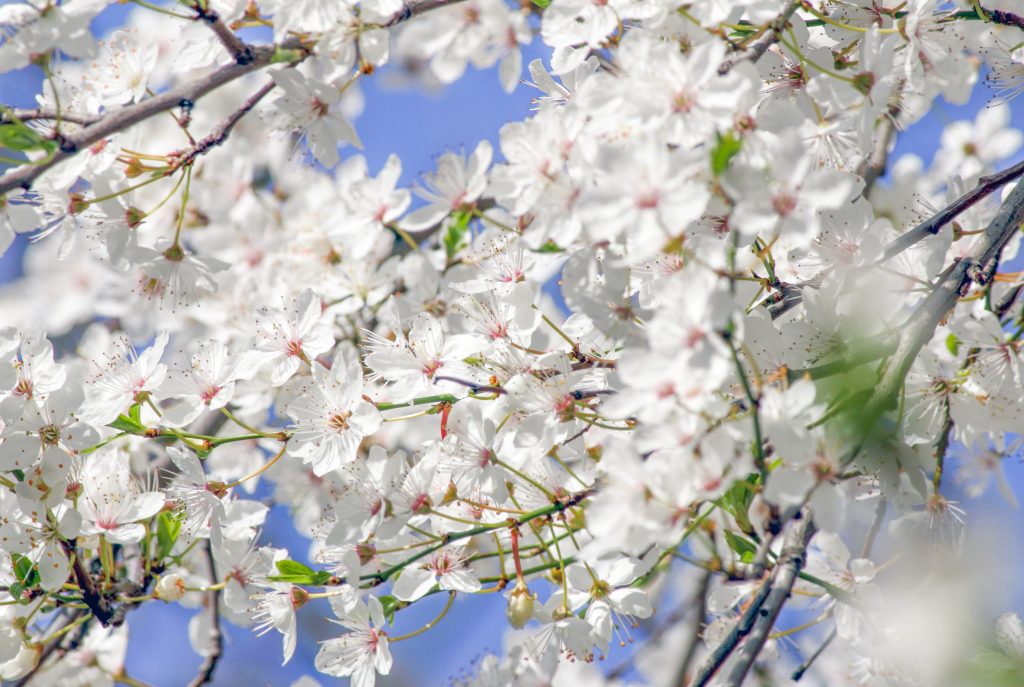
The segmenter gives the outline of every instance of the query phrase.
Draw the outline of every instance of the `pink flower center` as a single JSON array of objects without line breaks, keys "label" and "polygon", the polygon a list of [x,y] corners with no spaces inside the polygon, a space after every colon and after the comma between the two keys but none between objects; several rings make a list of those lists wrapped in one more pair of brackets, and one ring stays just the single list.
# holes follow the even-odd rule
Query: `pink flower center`
[{"label": "pink flower center", "polygon": [[784,192],[777,195],[772,198],[772,206],[776,213],[782,217],[786,217],[794,211],[797,205],[797,200],[791,193]]}]

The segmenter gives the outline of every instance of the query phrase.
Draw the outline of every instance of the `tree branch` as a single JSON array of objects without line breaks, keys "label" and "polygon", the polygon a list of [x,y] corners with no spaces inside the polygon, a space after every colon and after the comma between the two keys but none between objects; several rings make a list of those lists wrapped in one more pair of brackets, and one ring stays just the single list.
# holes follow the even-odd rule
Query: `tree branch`
[{"label": "tree branch", "polygon": [[60,149],[44,162],[15,169],[0,177],[0,195],[20,186],[26,189],[44,172],[88,147],[109,136],[122,131],[153,116],[179,106],[182,101],[195,101],[204,95],[238,78],[268,65],[276,51],[275,46],[264,46],[255,49],[254,60],[247,65],[229,64],[191,82],[176,87],[135,104],[114,110],[105,115],[101,119],[79,131],[66,135]]},{"label": "tree branch", "polygon": [[[74,574],[82,595],[82,599],[97,620],[105,627],[113,624],[117,624],[115,616],[121,616],[112,609],[108,600],[97,588],[95,582],[84,566],[80,557],[73,546],[66,544],[68,555],[73,557],[74,561],[72,566]],[[123,616],[119,619],[123,621]]]},{"label": "tree branch", "polygon": [[738,64],[745,61],[757,62],[771,45],[779,41],[780,36],[787,26],[791,17],[801,5],[801,1],[797,0],[788,5],[781,15],[769,24],[767,31],[744,50],[724,60],[718,70],[719,75],[725,76]]},{"label": "tree branch", "polygon": [[[923,222],[896,238],[886,246],[878,264],[883,263],[929,236],[934,236],[949,222],[996,190],[1024,175],[1024,161],[997,173],[980,178],[978,185]],[[805,287],[817,288],[828,273],[827,270],[812,279],[798,284],[784,284],[780,292],[762,301],[761,305],[768,308],[773,320],[777,318],[802,302],[802,292]]]},{"label": "tree branch", "polygon": [[937,326],[973,282],[984,279],[984,271],[1024,220],[1024,183],[1018,183],[982,235],[977,238],[968,255],[958,261],[944,276],[907,323],[901,328],[896,350],[885,365],[879,381],[866,407],[865,426],[871,426],[892,403],[903,383],[906,375],[921,349],[932,337]]},{"label": "tree branch", "polygon": [[388,21],[384,23],[383,27],[391,27],[430,11],[460,3],[465,0],[415,0],[411,1],[403,0],[403,8],[394,14]]},{"label": "tree branch", "polygon": [[1006,184],[1024,175],[1024,161],[998,173],[980,178],[977,186],[961,196],[927,220],[895,239],[886,246],[880,262],[884,262],[927,237],[937,235],[940,229],[960,214]]},{"label": "tree branch", "polygon": [[[210,650],[200,667],[197,676],[189,683],[188,687],[199,687],[210,682],[214,671],[223,653],[223,636],[220,625],[219,600],[220,592],[219,587],[207,592],[207,602],[210,608],[211,618],[211,623],[209,635],[210,643]],[[208,539],[206,543],[206,553],[210,570],[211,580],[216,580],[216,574],[211,541]]]},{"label": "tree branch", "polygon": [[233,31],[225,25],[217,12],[209,8],[204,0],[192,0],[191,9],[196,12],[197,18],[207,24],[234,60],[237,65],[245,65],[251,63],[254,58],[252,47],[243,42]]},{"label": "tree branch", "polygon": [[[787,597],[803,564],[806,546],[815,530],[808,512],[804,510],[800,516],[792,521],[785,537],[782,553],[769,579],[765,581],[752,598],[746,609],[726,636],[705,661],[692,682],[690,687],[705,687],[745,637],[761,627],[759,621],[770,614],[770,622],[742,674],[746,673],[767,638],[767,634]],[[730,681],[735,672],[735,668],[730,675]],[[731,685],[740,683],[726,682]]]},{"label": "tree branch", "polygon": [[44,108],[24,109],[0,107],[0,124],[13,122],[4,111],[9,110],[13,115],[14,119],[21,121],[44,120],[59,120],[81,125],[89,125],[101,119],[103,115],[80,114],[62,111],[58,117],[56,110]]},{"label": "tree branch", "polygon": [[228,137],[236,124],[262,100],[277,84],[271,79],[252,96],[242,103],[240,107],[219,123],[211,133],[199,141],[192,147],[184,152],[178,159],[176,165],[180,167],[192,164],[196,158],[207,153],[214,147],[221,145]]},{"label": "tree branch", "polygon": [[801,518],[793,520],[785,536],[783,547],[772,576],[769,592],[765,601],[758,611],[749,635],[737,654],[737,658],[723,684],[728,687],[739,687],[760,653],[777,618],[791,591],[805,560],[807,546],[816,530],[809,512],[804,510]]},{"label": "tree branch", "polygon": [[701,575],[698,587],[694,594],[693,603],[696,606],[691,620],[692,634],[689,638],[681,660],[675,675],[675,679],[668,684],[684,687],[688,684],[687,679],[690,668],[701,641],[702,628],[706,620],[707,597],[709,590],[711,578],[713,573],[709,570],[704,570]]},{"label": "tree branch", "polygon": [[[243,76],[272,64],[279,48],[302,51],[302,60],[309,51],[301,42],[293,40],[280,45],[251,46],[252,60],[244,64],[236,63],[223,66],[191,82],[179,85],[164,92],[135,104],[113,110],[79,131],[62,137],[60,149],[47,159],[37,164],[27,164],[6,173],[0,179],[0,195],[19,187],[27,190],[39,176],[61,162],[74,156],[77,152],[149,118],[178,106],[184,101],[194,102],[208,93]],[[390,27],[432,10],[458,3],[463,0],[421,0],[417,2],[406,2],[401,10],[384,25]]]},{"label": "tree branch", "polygon": [[885,172],[889,157],[890,147],[894,139],[897,130],[895,118],[899,113],[899,107],[891,106],[879,122],[874,145],[871,155],[862,162],[857,172],[864,180],[864,188],[861,195],[866,198],[877,181]]}]

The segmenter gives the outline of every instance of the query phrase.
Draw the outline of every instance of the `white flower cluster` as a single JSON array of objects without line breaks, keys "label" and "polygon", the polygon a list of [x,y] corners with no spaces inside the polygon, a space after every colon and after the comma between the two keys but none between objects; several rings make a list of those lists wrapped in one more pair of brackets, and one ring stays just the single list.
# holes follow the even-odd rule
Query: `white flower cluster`
[{"label": "white flower cluster", "polygon": [[[921,623],[885,582],[884,567],[925,578],[970,547],[961,508],[948,497],[955,451],[970,495],[998,481],[1024,427],[1022,272],[1012,270],[1022,239],[1024,166],[999,166],[1022,147],[1006,99],[944,130],[933,161],[887,158],[895,136],[925,116],[937,98],[966,102],[983,69],[1005,99],[1024,89],[1024,19],[1013,2],[710,0],[570,0],[509,4],[501,0],[196,0],[136,7],[124,28],[97,42],[88,29],[106,0],[0,6],[0,71],[38,64],[47,76],[35,110],[0,107],[0,250],[31,233],[23,276],[0,291],[0,676],[53,685],[122,682],[130,610],[157,600],[197,608],[189,634],[210,678],[220,656],[220,620],[282,634],[284,661],[296,650],[299,614],[310,599],[328,598],[341,632],[320,646],[315,668],[365,687],[393,668],[389,644],[420,634],[393,629],[406,606],[439,593],[451,605],[477,593],[504,592],[511,626],[507,656],[484,658],[466,685],[626,684],[590,666],[654,613],[649,640],[633,667],[654,684],[740,684],[755,663],[766,677],[792,673],[793,652],[779,652],[773,626],[783,603],[806,614],[801,672],[810,684],[939,685],[960,668],[939,599],[967,599],[935,585]],[[446,152],[415,189],[401,188],[397,155],[376,170],[340,144],[359,147],[360,83],[392,63],[429,82],[452,83],[469,67],[496,67],[503,88],[537,87],[536,110],[467,154]],[[259,535],[271,503],[285,505],[311,556],[263,545]],[[1003,616],[998,627],[1004,660],[1019,660],[1019,618]],[[523,87],[521,47],[537,37],[550,49],[550,71],[537,59]],[[913,562],[871,551],[883,524],[894,547],[923,546]],[[692,599],[662,625],[653,608],[676,596]],[[246,43],[251,27],[272,27],[273,44]]]}]

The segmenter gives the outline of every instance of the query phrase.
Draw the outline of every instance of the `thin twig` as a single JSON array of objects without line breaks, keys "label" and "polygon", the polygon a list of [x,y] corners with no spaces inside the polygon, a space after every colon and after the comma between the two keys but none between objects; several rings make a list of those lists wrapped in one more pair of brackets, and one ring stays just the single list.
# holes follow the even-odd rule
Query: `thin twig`
[{"label": "thin twig", "polygon": [[861,558],[868,558],[872,550],[878,534],[884,521],[887,509],[887,501],[884,496],[880,496],[871,525],[866,536],[860,555]]},{"label": "thin twig", "polygon": [[693,598],[693,603],[695,607],[691,620],[692,633],[688,640],[676,673],[676,678],[668,684],[684,687],[688,684],[687,680],[691,665],[697,653],[698,648],[701,642],[702,630],[706,618],[707,604],[707,597],[713,572],[706,569],[702,574]]},{"label": "thin twig", "polygon": [[857,171],[864,180],[864,188],[861,195],[866,198],[879,178],[884,174],[887,167],[890,149],[897,130],[895,119],[899,112],[899,108],[891,105],[886,114],[882,116],[875,133],[874,147],[869,157],[864,160]]},{"label": "thin twig", "polygon": [[402,9],[392,15],[390,19],[384,23],[384,27],[391,27],[427,12],[463,2],[465,0],[431,0],[407,1],[403,0]]},{"label": "thin twig", "polygon": [[[207,602],[210,608],[211,620],[209,635],[210,644],[209,651],[199,669],[197,676],[190,682],[188,687],[197,687],[209,683],[212,679],[214,670],[223,654],[223,636],[220,625],[219,599],[220,595],[220,588],[215,588],[207,593]],[[206,553],[208,561],[211,579],[216,579],[216,572],[211,541],[208,539],[206,543]]]},{"label": "thin twig", "polygon": [[254,55],[252,47],[247,44],[225,25],[217,12],[209,8],[206,2],[199,0],[192,0],[191,9],[196,12],[196,18],[206,23],[238,65],[247,65],[253,61]]},{"label": "thin twig", "polygon": [[884,262],[924,239],[937,233],[947,224],[963,212],[1006,184],[1024,175],[1024,161],[998,173],[980,178],[977,185],[931,217],[891,242],[886,247],[880,262]]},{"label": "thin twig", "polygon": [[97,589],[95,582],[84,566],[81,558],[70,544],[66,544],[67,554],[74,559],[72,567],[77,583],[81,591],[82,599],[97,620],[105,627],[114,624],[120,624],[115,622],[115,613],[106,597]]},{"label": "thin twig", "polygon": [[276,85],[274,81],[270,80],[233,112],[218,124],[210,134],[197,142],[194,146],[183,153],[178,159],[176,163],[179,168],[193,163],[196,158],[207,153],[213,148],[220,145],[226,140],[237,123],[261,101]]},{"label": "thin twig", "polygon": [[[15,119],[19,121],[48,120],[59,120],[81,125],[87,125],[92,124],[101,119],[103,115],[97,114],[77,114],[62,110],[59,114],[53,109],[42,108],[26,109],[7,108],[0,105],[0,123],[12,123]],[[11,113],[14,119],[8,118],[7,111]]]},{"label": "thin twig", "polygon": [[[299,51],[298,62],[308,54],[308,48],[297,40],[289,40],[280,45],[251,46],[252,60],[246,64],[232,63],[214,70],[203,76],[132,105],[113,110],[83,129],[63,137],[60,148],[46,160],[16,168],[0,177],[0,195],[19,187],[27,190],[38,177],[59,163],[72,157],[80,151],[112,135],[123,131],[138,123],[179,106],[183,101],[194,102],[208,93],[243,76],[271,65],[281,49]],[[431,10],[455,4],[463,0],[422,0],[418,2],[409,2],[385,24],[390,27]]]},{"label": "thin twig", "polygon": [[771,45],[777,42],[792,16],[801,5],[801,1],[797,0],[790,3],[782,13],[775,20],[771,22],[765,34],[756,40],[752,44],[742,51],[725,59],[719,67],[718,72],[722,76],[726,75],[738,64],[745,61],[756,62],[761,58]]},{"label": "thin twig", "polygon": [[792,681],[799,681],[811,666],[814,663],[837,636],[837,630],[833,628],[822,643],[793,673],[791,677]]},{"label": "thin twig", "polygon": [[[901,328],[896,350],[886,362],[880,378],[867,404],[863,419],[866,427],[871,426],[894,401],[913,362],[922,348],[930,341],[938,325],[973,282],[984,279],[985,270],[1024,220],[1024,182],[1016,186],[989,225],[974,243],[969,253],[948,269],[935,287],[905,326]],[[851,455],[850,460],[859,452],[859,446]]]}]

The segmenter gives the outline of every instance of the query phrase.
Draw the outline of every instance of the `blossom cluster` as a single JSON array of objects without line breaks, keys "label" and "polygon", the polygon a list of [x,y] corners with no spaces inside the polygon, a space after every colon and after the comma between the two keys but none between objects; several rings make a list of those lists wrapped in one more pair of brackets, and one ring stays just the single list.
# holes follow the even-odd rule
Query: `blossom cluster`
[{"label": "blossom cluster", "polygon": [[[287,663],[310,600],[327,599],[339,632],[319,646],[316,670],[367,687],[392,669],[390,644],[417,636],[393,629],[406,606],[439,594],[448,608],[478,594],[503,593],[510,625],[506,655],[486,657],[464,680],[467,685],[621,684],[594,665],[647,623],[653,630],[635,671],[655,684],[740,684],[755,661],[766,676],[792,673],[795,652],[778,650],[776,598],[810,617],[799,650],[807,684],[937,685],[963,666],[939,627],[923,641],[899,604],[901,561],[871,550],[883,524],[892,548],[915,547],[937,569],[969,548],[963,510],[947,496],[954,477],[976,496],[1001,475],[1023,423],[1021,273],[1008,270],[1020,251],[1024,168],[1001,166],[1024,142],[1009,124],[1012,97],[1024,87],[1024,21],[1011,2],[710,0],[599,1],[195,0],[135,7],[123,28],[97,41],[88,28],[108,0],[0,6],[0,71],[38,65],[46,76],[36,109],[0,109],[0,251],[28,237],[24,276],[0,289],[0,677],[40,684],[110,684],[123,678],[130,610],[156,600],[196,608],[189,635],[210,676],[220,657],[219,621],[281,635]],[[467,151],[444,153],[413,188],[402,188],[399,156],[372,170],[359,152],[360,83],[401,66],[426,83],[453,83],[468,68],[495,68],[503,89],[534,88],[535,110]],[[888,157],[894,138],[926,115],[937,99],[965,103],[983,76],[997,87],[990,107],[944,130],[933,161]],[[259,536],[271,504],[286,506],[309,551],[270,547]],[[1010,664],[1024,656],[1024,625],[1012,614],[1000,617],[992,650]],[[656,606],[690,596],[689,623],[660,626]],[[524,66],[520,47],[539,40],[550,57]]]}]

